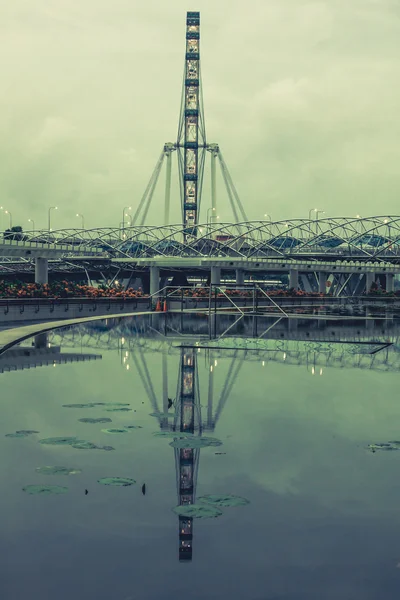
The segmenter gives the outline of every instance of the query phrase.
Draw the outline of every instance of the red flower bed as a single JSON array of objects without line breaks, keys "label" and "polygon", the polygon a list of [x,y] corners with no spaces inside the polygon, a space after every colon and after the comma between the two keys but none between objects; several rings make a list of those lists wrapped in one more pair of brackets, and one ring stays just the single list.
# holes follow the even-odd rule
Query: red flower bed
[{"label": "red flower bed", "polygon": [[108,288],[103,285],[97,288],[86,285],[65,281],[47,284],[25,283],[20,282],[12,283],[3,282],[0,282],[0,298],[50,298],[54,299],[67,298],[124,298],[137,298],[146,296],[141,289],[137,290],[130,288],[125,290],[120,286],[116,286]]}]

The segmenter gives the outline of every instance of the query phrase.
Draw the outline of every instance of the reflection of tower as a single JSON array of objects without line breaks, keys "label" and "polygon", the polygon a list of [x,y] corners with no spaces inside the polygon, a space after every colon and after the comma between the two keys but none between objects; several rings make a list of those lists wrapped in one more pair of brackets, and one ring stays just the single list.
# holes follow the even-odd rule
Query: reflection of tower
[{"label": "reflection of tower", "polygon": [[[153,378],[142,347],[138,346],[131,354],[131,358],[142,381],[144,389],[154,410],[153,416],[158,419],[160,429],[164,431],[186,433],[190,440],[190,434],[202,435],[205,430],[214,431],[216,425],[231,392],[238,375],[244,359],[243,351],[234,351],[215,410],[213,405],[214,391],[214,370],[217,365],[217,359],[211,360],[211,355],[207,357],[211,362],[209,371],[207,416],[204,423],[202,419],[200,401],[200,390],[198,378],[198,346],[181,346],[179,372],[176,397],[174,405],[175,409],[174,413],[169,412],[167,353],[165,349],[162,355],[162,396],[163,410],[160,412],[158,399],[153,383]],[[178,505],[184,505],[195,504],[200,448],[175,448],[175,459]],[[179,561],[187,561],[192,559],[193,532],[193,518],[179,517]]]},{"label": "reflection of tower", "polygon": [[[178,385],[178,394],[176,406],[176,416],[179,420],[175,424],[175,430],[186,433],[193,434],[198,427],[201,435],[201,424],[196,363],[196,356],[194,348],[182,348],[181,353],[180,375]],[[201,450],[192,448],[176,448],[175,453],[175,459],[177,479],[178,505],[194,504],[195,500],[198,466]],[[193,523],[193,519],[179,516],[179,560],[192,560]]]}]

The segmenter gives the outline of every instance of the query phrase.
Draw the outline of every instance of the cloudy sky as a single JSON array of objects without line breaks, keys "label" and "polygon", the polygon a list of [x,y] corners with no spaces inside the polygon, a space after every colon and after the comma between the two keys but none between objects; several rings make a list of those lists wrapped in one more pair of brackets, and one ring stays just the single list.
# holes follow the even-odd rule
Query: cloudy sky
[{"label": "cloudy sky", "polygon": [[[400,183],[400,0],[220,0],[174,1],[90,0],[14,0],[1,8],[0,165],[1,204],[12,211],[13,223],[29,228],[28,218],[34,219],[37,227],[46,226],[48,206],[59,205],[53,221],[53,228],[79,226],[78,212],[84,214],[87,227],[120,224],[123,206],[138,204],[164,143],[176,139],[184,58],[186,10],[201,10],[201,54],[208,141],[219,143],[249,218],[260,219],[266,213],[277,219],[307,216],[310,208],[319,207],[329,216],[350,215],[399,214],[398,199]],[[147,220],[161,225],[163,209],[163,178]],[[224,191],[220,185],[218,212],[222,221],[232,219]],[[180,215],[177,179],[172,196],[172,221],[178,222]],[[203,199],[203,221],[209,204],[209,181],[206,177]]]}]

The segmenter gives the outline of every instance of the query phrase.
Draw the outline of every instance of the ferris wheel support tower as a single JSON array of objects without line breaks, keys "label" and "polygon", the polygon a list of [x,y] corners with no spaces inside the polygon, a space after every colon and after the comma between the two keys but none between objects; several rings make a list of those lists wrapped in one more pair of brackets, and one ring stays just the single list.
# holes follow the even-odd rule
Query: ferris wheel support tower
[{"label": "ferris wheel support tower", "polygon": [[200,62],[200,12],[188,11],[186,18],[186,33],[185,62],[182,95],[177,139],[175,143],[165,143],[151,178],[132,218],[132,225],[144,225],[164,161],[166,162],[165,198],[164,209],[164,225],[168,225],[170,221],[172,154],[177,150],[182,217],[184,229],[184,241],[197,236],[202,192],[206,152],[211,153],[211,206],[213,214],[210,220],[217,217],[217,162],[218,160],[235,222],[248,220],[218,144],[214,143],[207,143],[206,136]]}]

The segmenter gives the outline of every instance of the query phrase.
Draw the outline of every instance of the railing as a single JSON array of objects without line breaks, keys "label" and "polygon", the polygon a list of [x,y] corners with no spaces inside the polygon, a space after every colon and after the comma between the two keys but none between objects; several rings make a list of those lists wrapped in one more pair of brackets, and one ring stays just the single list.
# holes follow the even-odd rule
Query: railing
[{"label": "railing", "polygon": [[93,313],[99,308],[108,312],[117,308],[121,311],[128,307],[135,311],[139,306],[145,310],[151,310],[151,301],[150,297],[123,298],[96,298],[82,297],[80,298],[61,298],[57,299],[51,298],[18,298],[0,299],[0,315],[7,315],[11,309],[19,309],[19,313],[22,314],[26,311],[32,311],[29,309],[34,309],[35,314],[39,313],[41,309],[46,309],[52,314],[56,308],[64,307],[66,313],[69,309],[78,307],[78,312],[82,312],[86,308],[91,308]]}]

